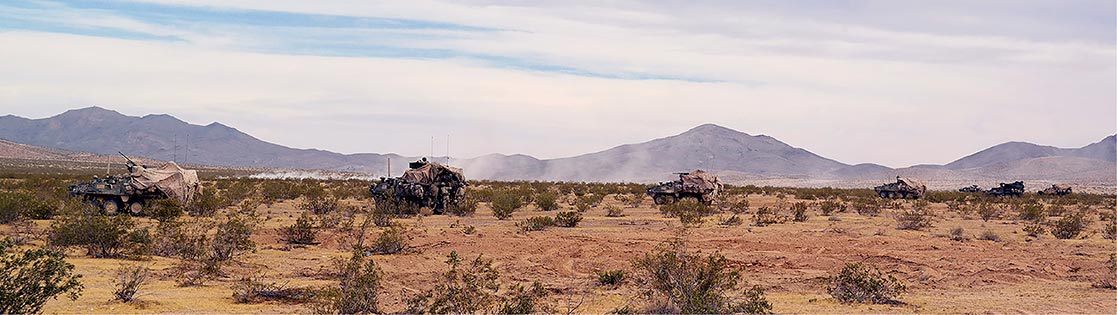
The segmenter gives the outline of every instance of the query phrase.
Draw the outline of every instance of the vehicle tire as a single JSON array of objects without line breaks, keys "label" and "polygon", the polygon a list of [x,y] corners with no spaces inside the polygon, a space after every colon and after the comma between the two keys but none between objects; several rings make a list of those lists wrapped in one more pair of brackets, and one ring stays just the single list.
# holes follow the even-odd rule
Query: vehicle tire
[{"label": "vehicle tire", "polygon": [[878,193],[879,197],[884,198],[888,198],[888,194],[885,192],[880,192]]},{"label": "vehicle tire", "polygon": [[111,197],[103,199],[102,204],[102,208],[105,214],[110,215],[117,215],[123,208],[123,204],[118,198],[114,197]]},{"label": "vehicle tire", "polygon": [[140,216],[145,215],[144,211],[145,207],[143,200],[132,201],[132,202],[128,203],[128,207],[127,209],[132,216]]}]

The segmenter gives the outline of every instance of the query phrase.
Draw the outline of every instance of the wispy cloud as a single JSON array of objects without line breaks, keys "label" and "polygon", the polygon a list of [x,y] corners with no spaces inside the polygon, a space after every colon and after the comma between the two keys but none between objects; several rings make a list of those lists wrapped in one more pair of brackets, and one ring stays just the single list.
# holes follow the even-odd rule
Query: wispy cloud
[{"label": "wispy cloud", "polygon": [[[352,152],[368,151],[416,154],[427,152],[429,137],[453,133],[459,154],[524,153],[547,157],[570,155],[682,131],[699,123],[714,122],[755,134],[764,133],[844,162],[883,162],[897,167],[917,163],[941,163],[1000,141],[1026,140],[1073,147],[1115,131],[1117,111],[1113,2],[1079,2],[768,1],[688,3],[670,2],[562,2],[525,5],[504,2],[219,0],[83,1],[16,1],[0,4],[0,59],[20,61],[0,65],[0,104],[18,114],[45,116],[69,107],[97,104],[139,113],[166,111],[189,120],[218,120],[279,143]],[[354,141],[353,134],[377,135]]]}]

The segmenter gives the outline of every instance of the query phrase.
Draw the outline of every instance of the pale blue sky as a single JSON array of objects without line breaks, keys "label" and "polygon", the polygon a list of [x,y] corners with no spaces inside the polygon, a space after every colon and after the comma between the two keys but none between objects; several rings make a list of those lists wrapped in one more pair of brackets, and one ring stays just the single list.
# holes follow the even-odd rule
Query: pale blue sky
[{"label": "pale blue sky", "polygon": [[13,0],[0,4],[0,106],[3,113],[38,118],[93,104],[131,114],[168,113],[198,125],[218,121],[277,144],[346,152],[427,154],[430,136],[453,135],[452,155],[467,157],[491,153],[522,153],[544,158],[569,156],[669,135],[708,121],[752,134],[764,134],[846,163],[876,162],[891,166],[946,162],[1000,142],[1018,140],[1068,147],[1082,146],[1117,131],[1117,8],[1114,1],[577,1],[513,2],[220,0],[50,1]]}]

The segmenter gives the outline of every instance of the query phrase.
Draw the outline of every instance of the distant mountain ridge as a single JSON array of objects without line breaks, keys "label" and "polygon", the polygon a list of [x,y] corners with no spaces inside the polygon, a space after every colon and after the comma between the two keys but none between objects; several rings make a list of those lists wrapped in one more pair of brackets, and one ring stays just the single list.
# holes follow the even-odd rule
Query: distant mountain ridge
[{"label": "distant mountain ridge", "polygon": [[[1010,142],[994,146],[944,165],[921,165],[895,169],[872,163],[848,165],[787,144],[767,135],[752,135],[712,124],[704,124],[677,135],[660,138],[641,143],[620,145],[607,150],[572,157],[544,160],[521,154],[509,155],[492,154],[466,159],[455,159],[450,163],[464,168],[469,179],[572,181],[619,181],[652,182],[671,178],[673,172],[701,169],[713,171],[738,181],[779,178],[807,181],[877,181],[899,175],[935,180],[976,181],[986,182],[1012,178],[1117,184],[1117,141],[1113,135],[1081,148],[1067,149],[1021,142]],[[0,138],[19,143],[65,150],[113,155],[118,151],[154,159],[186,161],[190,163],[219,166],[332,170],[383,174],[390,158],[394,175],[398,175],[414,157],[377,153],[343,154],[313,149],[296,149],[262,141],[231,127],[216,123],[203,126],[190,124],[168,115],[127,116],[98,106],[68,111],[50,118],[30,119],[9,115],[0,117]]]}]

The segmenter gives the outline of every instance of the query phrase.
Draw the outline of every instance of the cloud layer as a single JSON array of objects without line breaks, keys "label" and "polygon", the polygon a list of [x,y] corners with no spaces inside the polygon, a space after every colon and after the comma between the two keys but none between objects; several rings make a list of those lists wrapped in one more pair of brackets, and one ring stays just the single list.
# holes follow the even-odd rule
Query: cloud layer
[{"label": "cloud layer", "polygon": [[266,140],[292,146],[351,152],[429,154],[433,136],[436,154],[445,154],[445,136],[451,136],[450,155],[472,156],[495,152],[528,154],[546,158],[574,155],[677,133],[707,121],[754,134],[765,134],[846,163],[876,162],[892,166],[945,162],[1003,141],[1020,140],[1076,148],[1117,131],[1117,84],[1114,3],[1110,1],[1044,2],[807,1],[732,1],[685,5],[679,2],[560,2],[530,5],[503,3],[242,0],[156,1],[68,2],[20,1],[0,5],[0,104],[7,113],[35,117],[50,116],[69,108],[98,105],[131,114],[165,112],[195,123],[220,121]]}]

